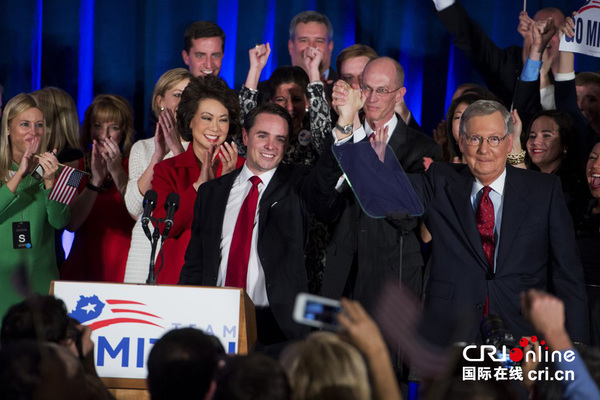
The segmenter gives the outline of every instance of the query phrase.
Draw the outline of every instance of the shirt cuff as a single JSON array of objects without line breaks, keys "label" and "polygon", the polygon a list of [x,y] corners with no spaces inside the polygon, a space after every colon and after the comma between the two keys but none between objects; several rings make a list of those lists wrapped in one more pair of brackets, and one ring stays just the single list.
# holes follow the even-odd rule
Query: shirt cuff
[{"label": "shirt cuff", "polygon": [[539,76],[542,63],[541,61],[537,61],[527,58],[521,74],[521,81],[529,82],[537,80]]},{"label": "shirt cuff", "polygon": [[575,73],[573,70],[572,72],[564,73],[555,73],[554,76],[555,81],[559,82],[561,81],[565,81],[574,80],[575,78]]},{"label": "shirt cuff", "polygon": [[451,6],[455,3],[455,0],[433,0],[433,2],[435,6],[437,11],[441,11]]},{"label": "shirt cuff", "polygon": [[339,140],[338,139],[336,134],[334,130],[338,128],[334,128],[334,129],[332,132],[333,137],[334,141],[334,145],[337,146],[341,145],[346,143],[352,139],[354,135],[354,133],[347,137],[343,139]]}]

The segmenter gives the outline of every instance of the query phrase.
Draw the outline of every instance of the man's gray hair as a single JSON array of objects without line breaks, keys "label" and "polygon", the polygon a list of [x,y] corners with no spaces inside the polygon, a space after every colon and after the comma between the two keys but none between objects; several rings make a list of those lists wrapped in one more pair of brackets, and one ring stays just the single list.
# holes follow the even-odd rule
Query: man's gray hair
[{"label": "man's gray hair", "polygon": [[326,25],[329,42],[333,39],[333,28],[329,18],[325,15],[315,11],[310,10],[301,12],[295,16],[293,18],[290,23],[289,32],[289,39],[293,41],[295,36],[295,32],[296,28],[299,23],[305,23],[314,22]]},{"label": "man's gray hair", "polygon": [[505,129],[505,135],[512,134],[514,129],[512,116],[502,104],[496,101],[490,100],[478,100],[467,107],[467,109],[462,113],[459,129],[460,135],[466,136],[466,125],[469,120],[474,117],[487,116],[499,111],[504,119]]}]

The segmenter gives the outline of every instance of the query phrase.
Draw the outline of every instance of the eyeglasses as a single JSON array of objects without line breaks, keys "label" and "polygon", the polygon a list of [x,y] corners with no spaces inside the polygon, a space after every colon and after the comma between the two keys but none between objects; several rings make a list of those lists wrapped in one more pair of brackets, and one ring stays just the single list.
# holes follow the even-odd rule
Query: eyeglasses
[{"label": "eyeglasses", "polygon": [[391,93],[393,93],[397,91],[403,87],[398,87],[398,88],[394,90],[390,90],[386,88],[382,87],[375,89],[374,89],[364,84],[360,86],[360,89],[368,95],[372,92],[374,92],[379,96],[385,96]]},{"label": "eyeglasses", "polygon": [[469,146],[477,147],[481,145],[485,139],[490,147],[498,147],[508,136],[508,134],[503,137],[494,136],[486,137],[486,138],[477,135],[473,135],[469,136],[465,134],[466,142]]}]

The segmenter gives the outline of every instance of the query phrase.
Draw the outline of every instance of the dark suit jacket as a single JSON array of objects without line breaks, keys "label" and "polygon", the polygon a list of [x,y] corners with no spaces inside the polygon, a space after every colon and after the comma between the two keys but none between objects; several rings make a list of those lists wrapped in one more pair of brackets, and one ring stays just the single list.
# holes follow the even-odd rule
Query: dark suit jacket
[{"label": "dark suit jacket", "polygon": [[[267,294],[272,312],[283,333],[290,339],[297,339],[308,333],[308,328],[297,324],[291,319],[296,293],[307,292],[307,278],[304,261],[304,249],[307,233],[307,224],[310,214],[324,215],[328,213],[327,206],[335,192],[335,184],[341,173],[330,149],[324,151],[317,165],[312,169],[306,165],[292,164],[280,164],[264,192],[259,204],[258,243],[258,253],[266,278]],[[180,277],[179,284],[216,286],[221,256],[220,246],[224,214],[230,190],[241,169],[202,185],[199,189],[194,209],[194,219],[192,225],[192,234],[185,257],[185,262]]]},{"label": "dark suit jacket", "polygon": [[[384,281],[388,279],[398,279],[399,271],[399,249],[396,229],[383,219],[374,219],[363,213],[352,192],[349,188],[338,196],[336,211],[330,217],[330,221],[335,223],[333,235],[328,247],[326,268],[324,273],[322,295],[333,298],[339,298],[344,294],[350,295],[370,310],[377,297]],[[438,145],[429,137],[406,126],[398,116],[398,123],[388,143],[405,170],[411,172],[424,172],[423,157],[430,157],[438,161],[441,153]],[[416,294],[420,294],[422,285],[422,273],[423,261],[418,240],[414,232],[410,232],[404,240],[402,280],[410,286]],[[351,273],[353,263],[357,263],[356,276]],[[348,293],[344,293],[347,283],[354,288]]]},{"label": "dark suit jacket", "polygon": [[517,338],[534,333],[532,328],[521,315],[519,294],[531,288],[551,291],[565,302],[566,328],[574,341],[588,340],[587,308],[582,269],[576,247],[572,222],[563,197],[559,179],[554,175],[513,168],[508,165],[503,198],[502,220],[495,275],[489,273],[470,198],[474,178],[466,164],[433,163],[426,175],[410,174],[409,177],[426,210],[425,221],[434,239],[430,278],[426,288],[425,310],[429,323],[427,336],[446,341],[451,331],[450,324],[461,313],[470,314],[475,323],[467,329],[465,336],[453,339],[471,342],[476,339],[486,294],[489,294],[490,314],[499,314]]}]

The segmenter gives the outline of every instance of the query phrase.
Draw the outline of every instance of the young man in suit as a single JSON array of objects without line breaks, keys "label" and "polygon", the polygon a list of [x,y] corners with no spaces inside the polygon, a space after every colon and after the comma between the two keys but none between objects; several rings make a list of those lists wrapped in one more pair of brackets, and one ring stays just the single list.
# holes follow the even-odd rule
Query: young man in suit
[{"label": "young man in suit", "polygon": [[[307,291],[307,277],[304,265],[304,247],[306,240],[308,220],[313,214],[323,216],[329,213],[328,205],[335,194],[335,184],[341,173],[331,151],[326,149],[315,167],[297,164],[281,164],[292,130],[292,121],[288,112],[278,105],[269,103],[255,108],[245,117],[243,139],[247,149],[247,160],[242,168],[200,186],[195,204],[192,231],[179,284],[211,286],[233,286],[245,288],[256,307],[258,341],[260,345],[270,345],[302,337],[310,330],[292,321],[292,314],[296,293]],[[339,132],[336,139],[344,139],[350,135]]]}]

